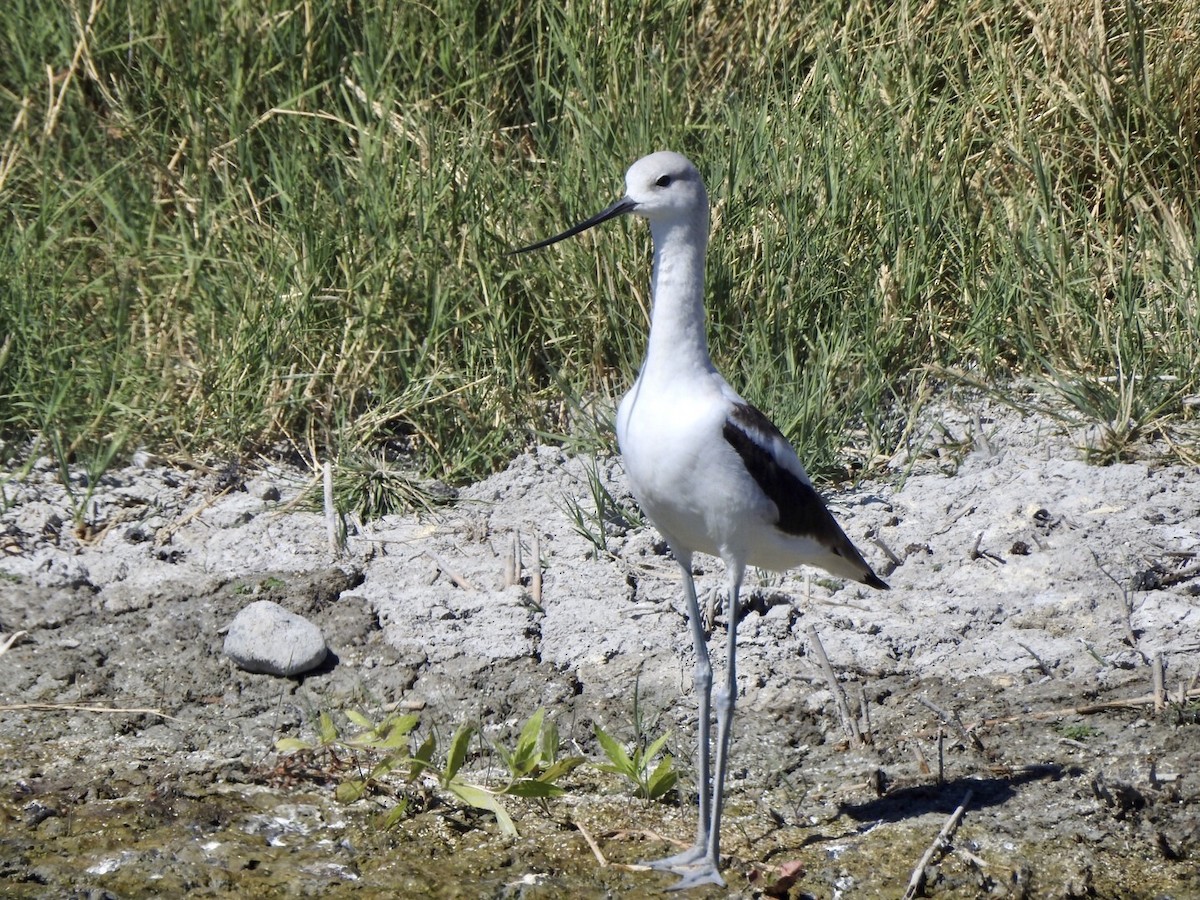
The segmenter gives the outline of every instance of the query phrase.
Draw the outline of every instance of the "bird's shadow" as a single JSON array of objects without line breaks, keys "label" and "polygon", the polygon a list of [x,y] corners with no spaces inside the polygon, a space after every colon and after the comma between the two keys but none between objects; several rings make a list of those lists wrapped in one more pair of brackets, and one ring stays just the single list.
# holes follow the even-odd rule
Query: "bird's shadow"
[{"label": "bird's shadow", "polygon": [[[1013,797],[1021,784],[1041,780],[1057,780],[1064,777],[1076,777],[1084,773],[1082,769],[1051,764],[1028,766],[1002,777],[962,777],[938,783],[911,784],[890,789],[884,795],[862,803],[840,803],[837,815],[832,817],[824,828],[804,838],[800,845],[807,846],[833,840],[842,840],[853,834],[863,834],[881,824],[892,824],[934,813],[948,815],[962,803],[968,790],[972,793],[966,808],[968,812],[982,808],[1001,805]],[[843,816],[859,824],[832,834],[828,827]],[[767,856],[791,852],[780,847]]]},{"label": "bird's shadow", "polygon": [[880,823],[893,823],[931,813],[950,813],[961,803],[967,791],[972,791],[967,810],[1000,805],[1012,798],[1021,785],[1032,781],[1053,780],[1081,774],[1081,769],[1053,764],[1042,764],[1023,767],[1005,776],[980,778],[976,777],[964,777],[931,784],[918,784],[893,788],[881,796],[862,803],[844,803],[839,805],[839,814],[861,822]]}]

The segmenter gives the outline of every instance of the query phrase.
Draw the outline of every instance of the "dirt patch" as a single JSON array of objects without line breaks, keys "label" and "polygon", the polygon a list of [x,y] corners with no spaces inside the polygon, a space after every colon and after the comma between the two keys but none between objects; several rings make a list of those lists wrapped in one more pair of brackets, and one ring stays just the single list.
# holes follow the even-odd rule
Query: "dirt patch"
[{"label": "dirt patch", "polygon": [[[590,509],[592,463],[543,447],[481,483],[436,517],[391,517],[352,532],[346,555],[333,557],[322,520],[294,502],[308,482],[303,474],[270,467],[246,477],[133,467],[66,491],[49,464],[6,486],[0,530],[0,627],[25,633],[0,658],[0,884],[10,896],[284,895],[657,896],[670,878],[596,863],[579,824],[612,862],[631,863],[667,850],[651,833],[685,841],[695,828],[688,769],[694,738],[690,651],[675,566],[654,531],[605,522],[605,554],[573,527],[570,499]],[[790,896],[896,897],[948,816],[970,794],[950,847],[927,872],[927,895],[951,897],[1200,897],[1200,577],[1200,473],[1191,468],[1137,464],[1087,466],[1078,447],[1086,436],[974,400],[942,407],[918,440],[922,453],[895,459],[895,475],[832,497],[835,515],[893,587],[883,595],[813,574],[750,575],[739,639],[740,690],[725,846],[730,892],[757,896],[777,881],[781,865],[798,871]],[[505,838],[485,813],[436,804],[384,833],[370,804],[337,805],[330,787],[291,777],[272,749],[278,737],[310,734],[317,711],[419,709],[421,729],[447,735],[464,720],[507,739],[538,706],[547,708],[567,743],[596,760],[593,724],[630,740],[635,689],[651,733],[667,731],[684,776],[679,804],[637,802],[620,780],[583,766],[546,813],[531,803],[512,806],[521,837]],[[270,598],[321,626],[333,653],[322,669],[295,680],[243,673],[222,656],[223,629],[244,604]],[[869,744],[857,745],[844,733],[831,686],[813,654],[807,628],[814,626]],[[617,499],[626,498],[618,460],[601,461],[596,472]],[[701,558],[701,592],[721,584],[720,562]],[[524,561],[519,578],[507,577],[515,539]],[[535,598],[534,553],[540,554],[541,591]],[[1154,669],[1165,673],[1156,705]]]}]

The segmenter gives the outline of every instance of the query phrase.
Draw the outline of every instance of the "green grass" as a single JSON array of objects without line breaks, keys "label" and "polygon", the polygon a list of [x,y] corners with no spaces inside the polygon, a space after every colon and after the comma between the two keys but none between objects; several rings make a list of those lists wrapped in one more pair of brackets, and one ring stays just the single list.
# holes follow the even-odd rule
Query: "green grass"
[{"label": "green grass", "polygon": [[65,463],[104,467],[141,444],[180,457],[289,453],[310,461],[411,450],[427,473],[451,480],[480,476],[536,437],[565,431],[561,402],[620,395],[639,365],[648,308],[648,231],[630,222],[520,259],[503,251],[554,232],[611,202],[632,159],[665,146],[690,154],[705,174],[714,203],[709,309],[713,352],[732,382],[773,415],[820,478],[853,475],[892,451],[920,390],[958,371],[995,385],[1032,375],[1102,425],[1119,446],[1166,436],[1169,454],[1187,457],[1200,387],[1200,308],[1195,267],[1200,250],[1200,48],[1196,2],[1013,5],[993,0],[941,4],[842,2],[714,4],[630,1],[594,5],[527,0],[403,2],[239,0],[7,0],[0,8],[0,442],[19,445],[33,437]]}]

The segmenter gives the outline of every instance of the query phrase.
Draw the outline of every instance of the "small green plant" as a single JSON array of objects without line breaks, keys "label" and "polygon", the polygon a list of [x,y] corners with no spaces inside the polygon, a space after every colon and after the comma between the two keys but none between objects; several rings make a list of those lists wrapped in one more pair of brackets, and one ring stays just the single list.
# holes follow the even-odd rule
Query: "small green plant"
[{"label": "small green plant", "polygon": [[470,740],[475,733],[473,727],[463,724],[456,732],[451,741],[447,755],[445,767],[440,773],[439,780],[441,788],[447,791],[469,806],[490,812],[494,815],[503,833],[507,835],[516,835],[517,831],[509,813],[500,801],[500,796],[504,791],[495,791],[462,779],[460,770],[466,759]]},{"label": "small green plant", "polygon": [[[476,730],[465,722],[453,734],[440,767],[434,760],[438,742],[431,731],[414,750],[411,737],[420,720],[413,714],[389,716],[377,724],[360,712],[348,711],[345,715],[359,730],[343,737],[332,717],[322,710],[317,717],[315,739],[283,738],[275,744],[279,753],[312,753],[328,772],[337,773],[352,768],[354,774],[340,781],[334,792],[340,802],[352,803],[376,792],[392,792],[398,800],[381,821],[384,828],[391,828],[408,815],[414,800],[431,790],[452,797],[462,804],[492,813],[504,834],[517,835],[517,829],[501,798],[506,796],[534,799],[546,811],[546,801],[565,793],[558,781],[584,761],[579,757],[559,758],[560,741],[554,723],[544,724],[544,709],[537,710],[524,725],[513,749],[494,745],[510,773],[507,783],[497,790],[465,779],[463,771]],[[402,769],[405,774],[398,789],[391,786],[392,774]]]},{"label": "small green plant", "polygon": [[1065,724],[1059,728],[1059,733],[1065,738],[1069,740],[1082,741],[1095,737],[1101,734],[1098,728],[1083,724],[1076,723],[1074,724]]},{"label": "small green plant", "polygon": [[353,512],[366,522],[391,514],[412,511],[423,513],[431,511],[446,498],[412,471],[404,469],[381,456],[351,454],[338,462],[333,481],[334,494],[339,510]]},{"label": "small green plant", "polygon": [[[635,795],[650,802],[664,799],[675,787],[679,776],[673,765],[673,757],[668,753],[662,753],[670,736],[669,731],[654,740],[648,739],[640,705],[640,671],[634,686],[633,723],[635,736],[633,750],[629,751],[597,724],[595,728],[595,736],[610,763],[599,765],[600,770],[622,775],[635,784]],[[653,761],[662,754],[657,762]]]},{"label": "small green plant", "polygon": [[59,431],[49,430],[49,440],[50,450],[58,467],[60,480],[65,491],[70,508],[75,534],[81,538],[87,538],[101,530],[102,523],[89,518],[90,513],[94,514],[93,498],[102,478],[112,466],[123,449],[125,441],[118,437],[88,450],[83,456],[82,471],[72,471],[71,461],[79,455],[75,447],[66,445]]},{"label": "small green plant", "polygon": [[587,482],[591,498],[591,508],[587,509],[580,501],[571,496],[564,497],[564,510],[571,522],[573,529],[590,542],[598,553],[609,554],[607,535],[609,526],[637,530],[645,527],[645,519],[637,508],[621,502],[614,497],[601,476],[596,458],[591,457],[587,474]]},{"label": "small green plant", "polygon": [[1179,702],[1168,703],[1167,712],[1168,719],[1174,726],[1195,725],[1200,725],[1200,699],[1192,699]]},{"label": "small green plant", "polygon": [[610,763],[599,765],[600,770],[624,776],[635,785],[635,796],[648,801],[662,800],[673,790],[677,782],[678,774],[674,769],[672,756],[665,752],[654,765],[654,760],[662,751],[670,735],[668,731],[648,745],[644,744],[641,734],[635,741],[632,752],[628,752],[621,744],[596,724],[595,735]]},{"label": "small green plant", "polygon": [[508,782],[497,791],[463,780],[459,771],[465,758],[467,744],[474,730],[464,724],[456,733],[448,753],[446,767],[441,774],[442,787],[470,806],[492,812],[506,834],[516,835],[517,831],[507,811],[500,801],[503,796],[519,797],[536,800],[544,811],[548,811],[547,800],[564,794],[565,790],[556,782],[584,761],[581,757],[558,758],[559,744],[558,731],[552,723],[543,727],[544,709],[539,708],[524,725],[515,745],[511,750],[498,743],[492,747],[500,755],[508,770]]},{"label": "small green plant", "polygon": [[544,804],[546,799],[563,795],[564,789],[555,782],[584,762],[581,756],[560,757],[561,742],[556,723],[544,723],[544,709],[539,708],[525,724],[512,751],[499,744],[493,746],[508,768],[509,780],[503,793],[540,801]]},{"label": "small green plant", "polygon": [[[1127,375],[1118,367],[1115,375],[1100,377],[1085,373],[1047,378],[1048,387],[1068,410],[1074,410],[1090,428],[1086,444],[1080,448],[1090,463],[1105,465],[1136,459],[1138,443],[1146,433],[1155,433],[1165,410],[1175,404],[1172,398],[1163,399],[1164,390],[1159,382]],[[1071,425],[1079,424],[1069,413],[1051,410],[1050,414]]]}]

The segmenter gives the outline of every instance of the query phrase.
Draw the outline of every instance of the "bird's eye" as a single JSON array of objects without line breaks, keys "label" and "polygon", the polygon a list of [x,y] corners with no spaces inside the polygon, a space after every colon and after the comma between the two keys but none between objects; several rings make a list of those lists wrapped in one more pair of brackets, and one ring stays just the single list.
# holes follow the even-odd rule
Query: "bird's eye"
[{"label": "bird's eye", "polygon": [[656,185],[664,188],[670,185],[672,179],[670,175],[664,174],[657,178],[655,182]]}]

